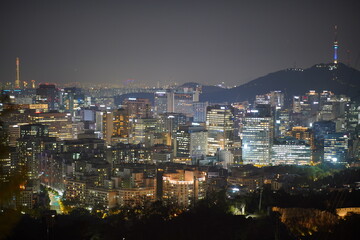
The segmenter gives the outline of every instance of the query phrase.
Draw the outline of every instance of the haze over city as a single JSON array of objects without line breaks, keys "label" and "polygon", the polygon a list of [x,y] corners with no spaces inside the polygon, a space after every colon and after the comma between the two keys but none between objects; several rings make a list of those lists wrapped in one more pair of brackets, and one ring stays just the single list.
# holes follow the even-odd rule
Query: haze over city
[{"label": "haze over city", "polygon": [[60,240],[66,239],[181,240],[274,240],[352,240],[359,236],[360,210],[360,0],[354,0],[249,0],[57,0],[2,0],[0,4],[0,196],[0,240],[33,239]]},{"label": "haze over city", "polygon": [[285,1],[281,0],[271,1],[146,1],[142,0],[128,1],[95,0],[77,1],[12,0],[0,2],[0,29],[2,30],[0,63],[1,67],[0,79],[2,83],[15,81],[15,59],[19,56],[21,64],[21,80],[27,81],[63,83],[70,82],[124,84],[130,79],[137,83],[141,83],[152,86],[174,83],[197,82],[204,84],[217,84],[224,81],[227,86],[239,85],[272,72],[296,66],[306,68],[318,63],[328,63],[332,61],[334,34],[334,26],[338,25],[339,60],[359,70],[360,14],[360,2],[355,0],[337,1]]}]

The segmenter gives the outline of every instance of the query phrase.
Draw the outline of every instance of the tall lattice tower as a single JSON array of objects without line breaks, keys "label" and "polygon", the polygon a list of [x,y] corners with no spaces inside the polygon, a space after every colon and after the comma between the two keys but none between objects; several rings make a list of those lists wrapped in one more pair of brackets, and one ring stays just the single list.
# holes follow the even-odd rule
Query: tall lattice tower
[{"label": "tall lattice tower", "polygon": [[16,75],[15,84],[15,88],[20,88],[20,62],[18,56],[16,59]]}]

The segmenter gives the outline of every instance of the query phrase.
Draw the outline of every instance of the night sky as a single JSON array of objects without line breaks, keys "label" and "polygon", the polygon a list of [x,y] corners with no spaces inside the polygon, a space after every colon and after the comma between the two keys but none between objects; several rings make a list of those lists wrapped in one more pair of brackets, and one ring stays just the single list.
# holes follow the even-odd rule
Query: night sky
[{"label": "night sky", "polygon": [[[156,86],[157,82],[163,85],[172,82],[180,83],[195,82],[206,84],[216,84],[223,81],[227,85],[238,85],[275,71],[295,66],[306,68],[318,63],[329,63],[332,58],[332,44],[334,37],[333,25],[338,24],[339,60],[346,63],[350,60],[350,66],[360,69],[360,0],[262,0],[235,1],[219,0],[163,0],[14,0],[0,0],[0,67],[0,82],[15,81],[15,58],[20,56],[21,66],[21,80],[30,80],[35,79],[38,83],[45,82],[66,83],[70,82],[93,83],[122,83],[131,78],[136,82]],[[347,55],[346,50],[350,50],[350,58]]]}]

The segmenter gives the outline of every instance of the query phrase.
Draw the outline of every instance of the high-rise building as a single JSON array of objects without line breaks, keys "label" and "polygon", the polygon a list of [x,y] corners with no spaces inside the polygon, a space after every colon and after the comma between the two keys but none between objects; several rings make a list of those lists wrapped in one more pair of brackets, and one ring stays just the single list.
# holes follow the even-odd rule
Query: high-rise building
[{"label": "high-rise building", "polygon": [[310,165],[312,158],[312,151],[310,146],[306,144],[304,140],[299,140],[293,137],[286,137],[282,138],[277,138],[272,147],[271,156],[271,165]]},{"label": "high-rise building", "polygon": [[27,124],[29,125],[24,125],[20,126],[20,136],[21,138],[30,136],[39,137],[47,137],[49,136],[48,127],[47,125],[37,124]]},{"label": "high-rise building", "polygon": [[275,108],[279,108],[279,109],[283,108],[284,104],[284,93],[283,93],[280,91],[272,91],[269,93],[270,97],[270,105]]},{"label": "high-rise building", "polygon": [[152,138],[152,136],[155,132],[156,128],[156,123],[157,123],[156,119],[152,118],[135,118],[137,119],[133,119],[131,131],[129,135],[131,139],[130,138],[130,142],[133,144],[145,144],[145,146],[150,147]]},{"label": "high-rise building", "polygon": [[190,157],[193,159],[201,159],[205,157],[208,151],[208,132],[204,129],[199,129],[190,132]]},{"label": "high-rise building", "polygon": [[208,132],[208,154],[214,156],[218,149],[227,150],[231,149],[234,139],[234,118],[232,108],[231,106],[223,105],[225,106],[216,105],[214,106],[209,106],[207,109],[207,113],[206,128]]},{"label": "high-rise building", "polygon": [[80,110],[83,106],[84,108],[85,101],[85,97],[83,93],[82,94],[82,89],[73,87],[74,88],[64,88],[62,92],[62,109],[66,111],[72,113],[72,115],[75,115],[75,111]]},{"label": "high-rise building", "polygon": [[304,140],[310,147],[311,145],[311,149],[315,148],[314,138],[314,134],[312,130],[310,128],[301,126],[297,126],[295,127],[294,127],[286,133],[288,136],[291,136],[299,140]]},{"label": "high-rise building", "polygon": [[100,111],[96,111],[95,114],[95,126],[94,133],[97,134],[98,138],[103,139],[104,139],[103,133],[104,131],[103,132],[104,122],[103,124],[104,117],[103,115],[107,113],[105,113]]},{"label": "high-rise building", "polygon": [[115,138],[119,138],[121,143],[123,141],[127,142],[128,141],[129,133],[129,117],[125,109],[118,109],[113,112],[113,139]]},{"label": "high-rise building", "polygon": [[293,96],[293,98],[292,109],[293,113],[300,113],[301,111],[301,100],[300,96]]},{"label": "high-rise building", "polygon": [[25,169],[26,177],[31,180],[35,180],[39,179],[40,173],[40,155],[43,151],[48,150],[54,150],[57,146],[56,142],[56,138],[46,137],[38,137],[29,135],[31,136],[26,136],[18,139],[17,144],[17,151],[18,155],[17,164],[18,170],[20,171]]},{"label": "high-rise building", "polygon": [[150,118],[152,114],[151,113],[151,103],[149,99],[143,98],[126,98],[123,102],[123,106],[126,111],[127,111],[127,115],[128,115],[130,119],[141,118]]},{"label": "high-rise building", "polygon": [[310,90],[307,94],[306,92],[307,100],[308,101],[310,105],[311,111],[312,114],[316,114],[316,113],[319,109],[320,104],[319,103],[319,94],[314,90]]},{"label": "high-rise building", "polygon": [[285,135],[287,131],[290,127],[290,114],[288,110],[284,110],[276,109],[275,112],[275,137],[278,137],[285,136]]},{"label": "high-rise building", "polygon": [[8,152],[3,151],[0,157],[0,184],[6,182],[8,182],[10,178],[12,171],[12,167],[11,154]]},{"label": "high-rise building", "polygon": [[335,122],[331,121],[319,121],[313,123],[312,129],[314,133],[315,144],[318,145],[323,145],[323,143],[325,135],[333,133],[337,132],[336,131],[336,126]]},{"label": "high-rise building", "polygon": [[209,104],[207,103],[209,102],[193,102],[193,110],[194,114],[193,118],[193,122],[201,123],[202,122],[206,122],[206,110]]},{"label": "high-rise building", "polygon": [[348,135],[344,133],[331,133],[333,134],[328,134],[324,136],[324,161],[334,162],[332,163],[346,162],[348,150]]},{"label": "high-rise building", "polygon": [[56,88],[55,84],[51,84],[45,83],[47,84],[40,84],[38,89],[37,87],[36,92],[36,98],[35,102],[39,104],[43,103],[48,104],[48,109],[51,110],[59,110],[61,105],[60,90]]},{"label": "high-rise building", "polygon": [[242,158],[244,164],[265,165],[269,165],[271,156],[270,153],[273,141],[273,117],[269,117],[251,116],[251,115],[244,118],[243,127],[241,134],[242,140]]},{"label": "high-rise building", "polygon": [[154,115],[157,116],[161,114],[163,114],[167,112],[168,93],[166,90],[165,90],[161,90],[163,91],[156,91],[154,94]]},{"label": "high-rise building", "polygon": [[129,117],[125,109],[118,109],[116,110],[107,112],[103,114],[103,137],[106,142],[108,145],[119,142],[128,143],[129,139]]},{"label": "high-rise building", "polygon": [[360,132],[360,104],[357,102],[351,102],[346,105],[345,119],[346,123],[346,130],[352,132]]},{"label": "high-rise building", "polygon": [[126,163],[136,163],[143,162],[149,160],[150,156],[150,151],[146,148],[140,146],[142,145],[136,144],[138,145],[130,144],[118,143],[114,145],[113,145],[111,149],[112,154],[111,159],[112,164],[114,165]]},{"label": "high-rise building", "polygon": [[325,90],[321,92],[319,97],[320,99],[319,105],[320,104],[319,108],[321,109],[324,104],[329,100],[327,99],[331,99],[329,98],[334,95],[334,93],[330,91],[326,90]]},{"label": "high-rise building", "polygon": [[187,120],[186,116],[184,114],[180,113],[166,113],[158,116],[157,121],[157,127],[156,132],[159,133],[166,133],[167,140],[165,141],[171,144],[172,146],[176,131],[178,130],[181,125],[185,125]]},{"label": "high-rise building", "polygon": [[188,117],[193,117],[194,114],[193,109],[193,103],[199,101],[199,96],[200,92],[198,88],[194,89],[192,88],[182,87],[172,91],[167,94],[167,112],[182,113],[186,115]]},{"label": "high-rise building", "polygon": [[31,121],[38,124],[47,125],[48,127],[49,136],[51,137],[55,137],[61,140],[65,140],[74,139],[77,137],[77,131],[73,124],[71,114],[69,113],[51,112],[47,112],[49,113],[34,113],[30,115],[31,117]]},{"label": "high-rise building", "polygon": [[272,92],[262,95],[256,95],[256,96],[254,104],[255,106],[259,104],[267,104],[271,105],[271,107],[275,108],[279,108],[281,109],[284,105],[284,94],[280,91],[270,91]]},{"label": "high-rise building", "polygon": [[200,126],[180,126],[179,130],[176,133],[176,157],[192,157],[196,159],[199,159],[207,155],[207,132],[204,127]]}]

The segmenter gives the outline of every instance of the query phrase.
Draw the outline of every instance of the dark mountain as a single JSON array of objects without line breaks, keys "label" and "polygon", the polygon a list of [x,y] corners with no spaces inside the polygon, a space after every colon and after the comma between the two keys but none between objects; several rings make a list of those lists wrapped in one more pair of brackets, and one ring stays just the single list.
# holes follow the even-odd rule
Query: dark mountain
[{"label": "dark mountain", "polygon": [[[289,69],[271,73],[265,76],[256,79],[240,86],[230,89],[226,89],[215,86],[202,85],[202,93],[200,96],[200,101],[208,101],[213,103],[228,102],[253,101],[256,95],[264,94],[275,90],[279,90],[285,93],[288,98],[294,95],[302,95],[311,90],[315,90],[319,92],[326,90],[332,91],[336,94],[344,94],[356,99],[360,100],[360,71],[340,63],[335,67],[331,64],[318,64],[307,69]],[[154,96],[150,93],[133,93],[116,97],[117,102],[120,102],[127,97],[149,98],[153,102]],[[190,82],[182,85],[184,87],[191,87],[195,88],[199,83]]]},{"label": "dark mountain", "polygon": [[307,69],[289,69],[271,73],[265,76],[256,79],[238,87],[229,89],[224,89],[218,88],[218,91],[213,91],[207,92],[206,87],[203,87],[203,92],[200,96],[200,101],[221,102],[232,102],[249,100],[250,101],[254,101],[255,95],[264,94],[274,90],[280,90],[288,96],[297,95],[301,95],[310,90],[314,90],[318,91],[327,90],[333,91],[336,94],[344,94],[353,97],[360,97],[360,71],[340,63],[335,69],[332,64],[319,64]]}]

